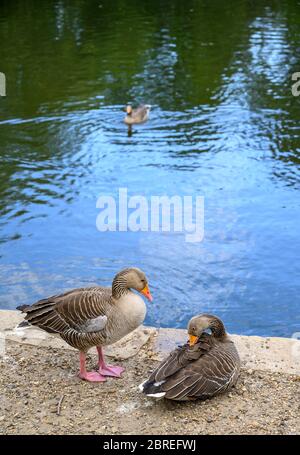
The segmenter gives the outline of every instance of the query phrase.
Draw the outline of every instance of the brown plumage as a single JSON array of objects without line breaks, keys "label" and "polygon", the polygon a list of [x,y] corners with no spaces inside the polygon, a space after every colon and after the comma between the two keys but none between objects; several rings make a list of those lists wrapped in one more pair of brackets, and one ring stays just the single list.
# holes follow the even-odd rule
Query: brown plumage
[{"label": "brown plumage", "polygon": [[127,114],[124,119],[125,123],[130,126],[130,125],[142,123],[146,122],[148,120],[151,107],[150,105],[141,105],[135,109],[132,109],[132,105],[128,105],[126,108],[126,112]]},{"label": "brown plumage", "polygon": [[[61,336],[68,344],[81,351],[83,355],[81,359],[85,364],[85,354],[92,346],[98,346],[99,360],[104,358],[100,347],[116,342],[136,328],[143,322],[146,312],[144,300],[130,289],[134,289],[145,295],[148,299],[152,300],[145,274],[137,268],[129,268],[123,270],[116,275],[110,288],[97,286],[93,287],[74,289],[65,293],[41,300],[30,306],[23,306],[17,308],[26,314],[25,318],[26,322],[21,323],[20,327],[27,325],[34,325],[50,333],[55,333]],[[85,367],[81,373],[81,378],[89,380],[86,376]]]},{"label": "brown plumage", "polygon": [[[214,315],[202,314],[191,319],[188,326],[188,331],[190,339],[189,343],[175,349],[159,366],[150,376],[148,380],[140,385],[140,390],[148,396],[181,401],[209,398],[226,391],[236,384],[240,368],[240,359],[234,344],[227,335],[222,321]],[[204,332],[209,329],[211,334]]]}]

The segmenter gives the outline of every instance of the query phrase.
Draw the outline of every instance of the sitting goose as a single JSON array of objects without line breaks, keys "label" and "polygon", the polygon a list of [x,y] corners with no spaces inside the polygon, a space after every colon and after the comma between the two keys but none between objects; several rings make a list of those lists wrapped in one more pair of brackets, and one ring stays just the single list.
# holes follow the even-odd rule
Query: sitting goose
[{"label": "sitting goose", "polygon": [[[100,382],[105,381],[105,376],[119,377],[124,370],[122,367],[105,365],[102,347],[116,342],[142,324],[146,313],[146,306],[142,298],[130,289],[134,289],[144,295],[148,300],[152,301],[147,279],[144,273],[139,268],[126,268],[118,273],[113,280],[112,288],[100,287],[93,287],[74,289],[68,292],[41,300],[30,306],[23,305],[17,308],[27,315],[19,327],[34,325],[50,333],[59,334],[67,343],[80,351],[80,378],[92,382]],[[99,359],[99,372],[86,372],[86,353],[93,346],[97,347]]]},{"label": "sitting goose", "polygon": [[[175,349],[158,367],[150,376],[148,380],[139,386],[140,390],[148,396],[158,398],[164,398],[172,400],[182,401],[200,399],[206,399],[226,391],[236,384],[240,368],[240,359],[234,344],[227,336],[223,322],[215,316],[207,314],[202,314],[191,319],[188,325],[189,343]],[[209,330],[211,334],[204,332]]]},{"label": "sitting goose", "polygon": [[132,105],[128,105],[126,108],[127,115],[125,116],[124,121],[126,124],[130,126],[134,124],[144,123],[148,120],[151,107],[150,105],[141,105],[135,109],[132,109]]}]

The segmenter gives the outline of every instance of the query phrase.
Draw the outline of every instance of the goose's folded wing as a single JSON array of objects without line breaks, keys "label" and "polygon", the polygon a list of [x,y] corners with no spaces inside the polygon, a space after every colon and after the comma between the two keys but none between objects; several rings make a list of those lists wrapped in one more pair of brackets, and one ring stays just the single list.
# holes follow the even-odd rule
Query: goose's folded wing
[{"label": "goose's folded wing", "polygon": [[208,352],[210,348],[210,344],[209,339],[205,338],[192,347],[186,344],[178,348],[171,352],[169,356],[163,360],[156,370],[152,373],[148,380],[150,382],[160,382],[164,381],[171,376],[185,367],[190,363],[200,358],[204,353]]},{"label": "goose's folded wing", "polygon": [[173,374],[181,368],[180,358],[182,355],[182,348],[178,348],[171,352],[169,356],[164,359],[157,368],[157,369],[153,371],[148,380],[148,382],[159,383],[163,381],[168,377]]},{"label": "goose's folded wing", "polygon": [[207,355],[202,357],[181,369],[167,380],[162,386],[162,390],[166,393],[166,398],[180,400],[189,399],[193,399],[212,396],[225,390],[234,382],[237,377],[239,369],[239,364],[234,357],[225,351],[217,354],[212,351]]},{"label": "goose's folded wing", "polygon": [[102,330],[103,330],[106,325],[107,321],[107,316],[103,315],[105,316],[99,316],[93,319],[88,320],[83,324],[79,326],[81,332],[89,333],[94,332],[98,332]]},{"label": "goose's folded wing", "polygon": [[30,306],[22,307],[22,312],[27,313],[25,318],[30,324],[35,325],[51,333],[61,333],[67,330],[72,329],[84,333],[96,332],[101,330],[105,327],[107,320],[106,314],[109,309],[109,294],[106,288],[79,288],[60,295],[54,296],[41,300]]}]

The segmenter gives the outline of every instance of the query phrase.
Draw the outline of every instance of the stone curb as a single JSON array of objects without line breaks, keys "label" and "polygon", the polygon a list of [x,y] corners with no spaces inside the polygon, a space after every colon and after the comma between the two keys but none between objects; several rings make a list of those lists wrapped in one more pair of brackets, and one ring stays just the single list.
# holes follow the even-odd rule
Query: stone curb
[{"label": "stone curb", "polygon": [[[230,335],[236,344],[242,361],[243,367],[249,370],[260,370],[300,375],[300,340],[287,338],[250,336]],[[142,347],[151,339],[152,358],[160,360],[177,345],[186,342],[186,331],[181,329],[170,329],[166,328],[156,329],[152,327],[141,326],[126,337],[113,345],[105,348],[105,354],[120,360],[130,358],[137,354]],[[69,346],[60,338],[34,328],[20,329],[15,328],[23,319],[21,312],[10,310],[0,310],[0,356],[4,351],[5,340],[42,347],[51,347],[61,349],[74,349]]]}]

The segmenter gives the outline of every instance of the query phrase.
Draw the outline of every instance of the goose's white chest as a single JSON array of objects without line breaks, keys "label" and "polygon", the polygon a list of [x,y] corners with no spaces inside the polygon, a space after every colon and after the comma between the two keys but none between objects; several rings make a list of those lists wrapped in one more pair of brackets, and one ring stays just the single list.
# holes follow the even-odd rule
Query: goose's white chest
[{"label": "goose's white chest", "polygon": [[128,333],[136,328],[143,323],[146,315],[146,306],[144,301],[142,297],[130,291],[129,293],[119,299],[118,304],[118,311],[121,318],[124,322],[124,328],[127,334]]}]

